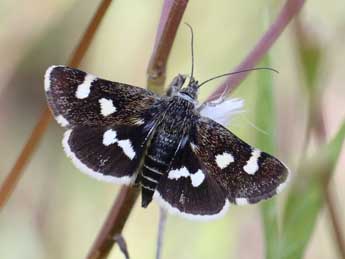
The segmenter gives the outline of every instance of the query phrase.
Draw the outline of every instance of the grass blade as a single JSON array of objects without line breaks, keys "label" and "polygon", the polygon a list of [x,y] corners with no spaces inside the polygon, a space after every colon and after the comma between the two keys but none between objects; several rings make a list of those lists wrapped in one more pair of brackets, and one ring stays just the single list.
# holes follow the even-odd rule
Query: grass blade
[{"label": "grass blade", "polygon": [[[275,133],[276,127],[274,95],[272,77],[272,73],[263,72],[258,74],[258,84],[257,89],[258,89],[256,105],[256,115],[255,113],[257,127],[263,129],[267,134],[257,131],[256,140],[256,146],[262,150],[269,153],[274,154],[276,150],[276,135]],[[275,259],[279,258],[279,233],[277,215],[277,210],[276,201],[274,198],[262,203],[261,208],[261,212],[263,224],[265,240],[265,251],[267,259]],[[266,67],[270,67],[270,61],[267,55],[262,62],[262,66]]]},{"label": "grass blade", "polygon": [[345,135],[345,124],[344,122],[333,140],[321,148],[319,153],[304,162],[304,165],[298,173],[298,180],[294,181],[285,207],[281,252],[282,258],[287,259],[298,259],[303,257],[307,245],[310,239],[314,229],[318,214],[323,205],[324,201],[325,189],[333,172],[340,154]]}]

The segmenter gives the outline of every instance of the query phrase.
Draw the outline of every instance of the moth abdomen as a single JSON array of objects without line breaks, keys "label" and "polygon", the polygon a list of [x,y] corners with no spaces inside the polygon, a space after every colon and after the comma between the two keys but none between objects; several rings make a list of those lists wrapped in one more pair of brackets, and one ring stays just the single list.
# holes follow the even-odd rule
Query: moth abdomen
[{"label": "moth abdomen", "polygon": [[169,168],[170,160],[174,152],[177,147],[174,147],[173,143],[169,143],[160,141],[159,133],[158,135],[155,134],[145,157],[139,180],[142,188],[142,206],[146,207],[151,201],[156,188],[162,175],[166,173]]}]

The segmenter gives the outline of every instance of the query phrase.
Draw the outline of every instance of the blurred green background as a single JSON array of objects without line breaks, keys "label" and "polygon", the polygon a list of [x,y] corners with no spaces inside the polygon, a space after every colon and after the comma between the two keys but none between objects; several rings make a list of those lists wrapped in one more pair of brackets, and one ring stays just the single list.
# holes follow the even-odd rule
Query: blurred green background
[{"label": "blurred green background", "polygon": [[[0,258],[24,258],[29,259],[52,258],[84,258],[94,240],[119,190],[119,186],[96,181],[77,171],[66,157],[61,146],[63,130],[53,121],[7,206],[0,213]],[[43,88],[43,76],[47,67],[53,64],[66,64],[100,1],[45,1],[41,0],[21,1],[0,0],[0,181],[2,181],[14,163],[46,103]],[[232,95],[245,99],[245,112],[235,117],[230,127],[233,132],[251,144],[260,143],[256,136],[266,137],[270,129],[253,127],[260,116],[276,117],[276,139],[275,152],[294,172],[298,166],[303,148],[308,114],[307,83],[300,60],[299,48],[301,44],[296,23],[292,23],[269,52],[269,65],[281,72],[271,76],[275,107],[265,115],[256,113],[258,104],[267,102],[266,97],[256,100],[262,84],[259,71],[252,73]],[[196,78],[202,80],[229,71],[242,61],[280,10],[283,1],[266,0],[250,1],[190,1],[183,19],[194,27],[195,34]],[[111,80],[146,87],[146,69],[152,50],[163,0],[114,0],[108,11],[88,52],[81,65],[81,69]],[[233,206],[223,219],[207,223],[194,222],[173,216],[168,218],[163,250],[163,259],[184,258],[264,258],[264,239],[259,205],[241,207]],[[309,40],[316,48],[321,59],[313,84],[322,89],[322,112],[325,117],[327,139],[335,135],[345,115],[345,72],[345,5],[343,0],[326,1],[316,0],[307,2],[299,18]],[[154,258],[159,212],[157,204],[153,203],[147,210],[136,205],[127,223],[124,232],[131,258]],[[323,209],[317,219],[316,225],[304,256],[308,259],[338,258],[327,212]],[[187,74],[190,70],[190,36],[187,28],[181,25],[168,63],[167,82],[179,72]],[[344,181],[345,156],[342,152],[331,182],[339,203],[338,212],[345,216],[345,208],[343,200],[345,196]],[[202,89],[200,100],[204,99],[221,81],[214,81]],[[319,150],[320,144],[312,137],[306,156]],[[275,198],[282,209],[287,194],[287,191]],[[116,247],[109,258],[123,258]],[[345,227],[342,219],[342,232]]]}]

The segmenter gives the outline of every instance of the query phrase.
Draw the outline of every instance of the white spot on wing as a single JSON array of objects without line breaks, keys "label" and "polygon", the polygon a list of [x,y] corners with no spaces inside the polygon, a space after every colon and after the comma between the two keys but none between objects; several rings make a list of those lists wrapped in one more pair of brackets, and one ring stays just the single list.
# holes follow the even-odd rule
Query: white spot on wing
[{"label": "white spot on wing", "polygon": [[118,145],[122,148],[123,152],[125,153],[128,158],[132,160],[135,156],[135,150],[134,152],[133,148],[129,139],[125,140],[122,140],[118,141]]},{"label": "white spot on wing", "polygon": [[116,140],[117,135],[116,131],[115,131],[111,129],[110,129],[106,131],[105,131],[103,135],[103,144],[106,146],[108,146],[117,142],[117,138]]},{"label": "white spot on wing", "polygon": [[211,119],[215,121],[224,126],[227,126],[230,120],[232,119],[233,115],[237,114],[243,111],[244,102],[242,99],[234,98],[233,99],[229,99],[221,102],[219,104],[215,104],[215,102],[208,103],[201,109],[200,114],[201,116],[210,118]]},{"label": "white spot on wing", "polygon": [[276,192],[277,194],[283,191],[284,188],[285,190],[285,188],[289,183],[292,177],[291,176],[291,172],[285,164],[283,162],[283,164],[286,168],[288,172],[287,178],[285,182],[282,183],[277,187]]},{"label": "white spot on wing", "polygon": [[255,148],[252,151],[251,156],[244,167],[243,168],[246,173],[253,175],[257,172],[259,168],[258,161],[259,158],[261,154],[261,151]]},{"label": "white spot on wing", "polygon": [[197,187],[201,185],[205,178],[205,176],[201,170],[199,169],[195,174],[191,174],[190,177],[191,177],[192,185],[195,187]]},{"label": "white spot on wing", "polygon": [[226,168],[230,163],[234,162],[234,158],[230,153],[226,152],[224,152],[224,153],[216,155],[216,163],[219,168],[222,169]]},{"label": "white spot on wing", "polygon": [[176,180],[182,177],[186,177],[190,176],[190,174],[186,167],[181,167],[183,168],[172,170],[170,171],[168,175],[168,178],[174,180],[172,179],[176,179]]},{"label": "white spot on wing", "polygon": [[205,178],[205,176],[203,172],[199,169],[196,173],[192,174],[190,173],[186,167],[181,167],[183,168],[171,170],[168,175],[168,179],[175,180],[177,180],[182,177],[186,177],[184,178],[190,177],[191,179],[192,185],[195,187],[197,187],[201,185]]},{"label": "white spot on wing", "polygon": [[101,110],[101,114],[105,117],[117,111],[116,107],[114,105],[112,100],[104,98],[101,98],[99,101]]},{"label": "white spot on wing", "polygon": [[67,155],[72,161],[75,166],[76,167],[81,171],[86,174],[98,180],[104,181],[112,183],[127,184],[127,185],[131,183],[131,177],[127,176],[120,177],[116,177],[109,175],[112,172],[105,172],[101,173],[93,170],[80,161],[77,157],[72,151],[68,143],[68,141],[72,132],[72,129],[65,131],[64,137],[62,142],[64,149],[64,150]]},{"label": "white spot on wing", "polygon": [[134,151],[130,141],[129,139],[123,140],[118,140],[117,137],[117,133],[116,131],[112,129],[108,129],[108,130],[104,132],[103,137],[103,141],[102,141],[105,146],[108,146],[117,143],[117,144],[123,151],[126,156],[131,160],[135,157],[135,151]]},{"label": "white spot on wing", "polygon": [[288,183],[287,181],[282,183],[277,187],[276,192],[277,194],[283,191],[283,188],[284,190]]},{"label": "white spot on wing", "polygon": [[236,198],[235,201],[236,204],[239,205],[245,205],[249,204],[248,200],[245,198]]},{"label": "white spot on wing", "polygon": [[50,66],[46,71],[44,78],[44,87],[46,92],[48,92],[50,89],[50,85],[51,81],[50,76],[52,71],[57,67],[62,67],[60,66],[52,65],[54,66]]},{"label": "white spot on wing", "polygon": [[56,121],[63,127],[65,127],[70,123],[61,115],[57,115],[59,116],[55,117]]},{"label": "white spot on wing", "polygon": [[161,196],[157,190],[155,190],[153,197],[160,205],[162,208],[166,209],[169,213],[181,216],[182,217],[192,220],[201,221],[208,221],[218,219],[224,216],[229,208],[229,204],[228,200],[225,200],[223,208],[216,214],[210,215],[191,214],[180,211],[179,209],[174,207],[169,203]]},{"label": "white spot on wing", "polygon": [[94,80],[98,78],[97,77],[91,74],[86,74],[84,81],[84,82],[77,87],[76,96],[79,99],[84,99],[88,97],[90,93],[91,89],[91,85]]}]

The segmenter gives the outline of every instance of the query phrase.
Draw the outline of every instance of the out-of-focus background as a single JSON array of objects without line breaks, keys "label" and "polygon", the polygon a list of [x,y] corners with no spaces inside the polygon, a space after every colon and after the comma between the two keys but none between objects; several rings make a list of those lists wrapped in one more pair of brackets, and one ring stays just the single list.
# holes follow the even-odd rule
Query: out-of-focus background
[{"label": "out-of-focus background", "polygon": [[[66,157],[61,146],[63,130],[53,121],[8,204],[0,213],[0,258],[53,259],[83,258],[94,240],[119,190],[119,186],[96,181],[79,172]],[[1,0],[0,8],[0,182],[10,170],[46,104],[43,87],[43,76],[47,67],[53,64],[66,64],[100,1],[63,0],[47,1],[40,0],[20,1]],[[274,112],[277,117],[277,155],[294,171],[298,164],[305,134],[307,105],[305,81],[298,55],[297,31],[301,23],[310,41],[317,46],[321,59],[316,83],[322,90],[322,104],[328,138],[334,135],[345,116],[345,44],[345,5],[343,0],[324,1],[314,0],[306,3],[300,16],[300,24],[292,23],[270,51],[270,66],[281,72],[272,76],[277,108]],[[238,64],[252,48],[281,8],[283,1],[236,1],[221,0],[217,1],[190,1],[183,19],[194,27],[195,35],[196,79],[203,80],[215,75],[230,71]],[[152,50],[162,5],[162,0],[114,0],[80,68],[107,79],[145,87],[147,66]],[[168,218],[164,243],[163,258],[242,258],[264,258],[264,246],[259,205],[239,207],[234,205],[223,219],[207,223],[194,222],[173,216]],[[153,258],[155,254],[159,207],[154,203],[147,209],[142,209],[137,203],[125,227],[124,235],[132,258]],[[245,112],[235,117],[230,127],[232,131],[249,143],[253,143],[253,135],[257,135],[260,130],[255,127],[255,97],[258,90],[257,78],[261,71],[252,72],[233,95],[245,99]],[[323,210],[319,215],[316,226],[304,257],[309,259],[338,258],[327,213]],[[170,57],[167,74],[168,81],[179,72],[187,74],[190,70],[190,36],[186,27],[181,25]],[[345,157],[343,152],[331,182],[338,200],[338,213],[345,215],[344,196],[344,176]],[[221,80],[203,87],[200,99],[204,99]],[[317,152],[319,145],[317,141],[313,141],[307,153]],[[111,253],[111,258],[122,258],[117,248]],[[282,193],[277,199],[282,207],[286,194]]]}]

